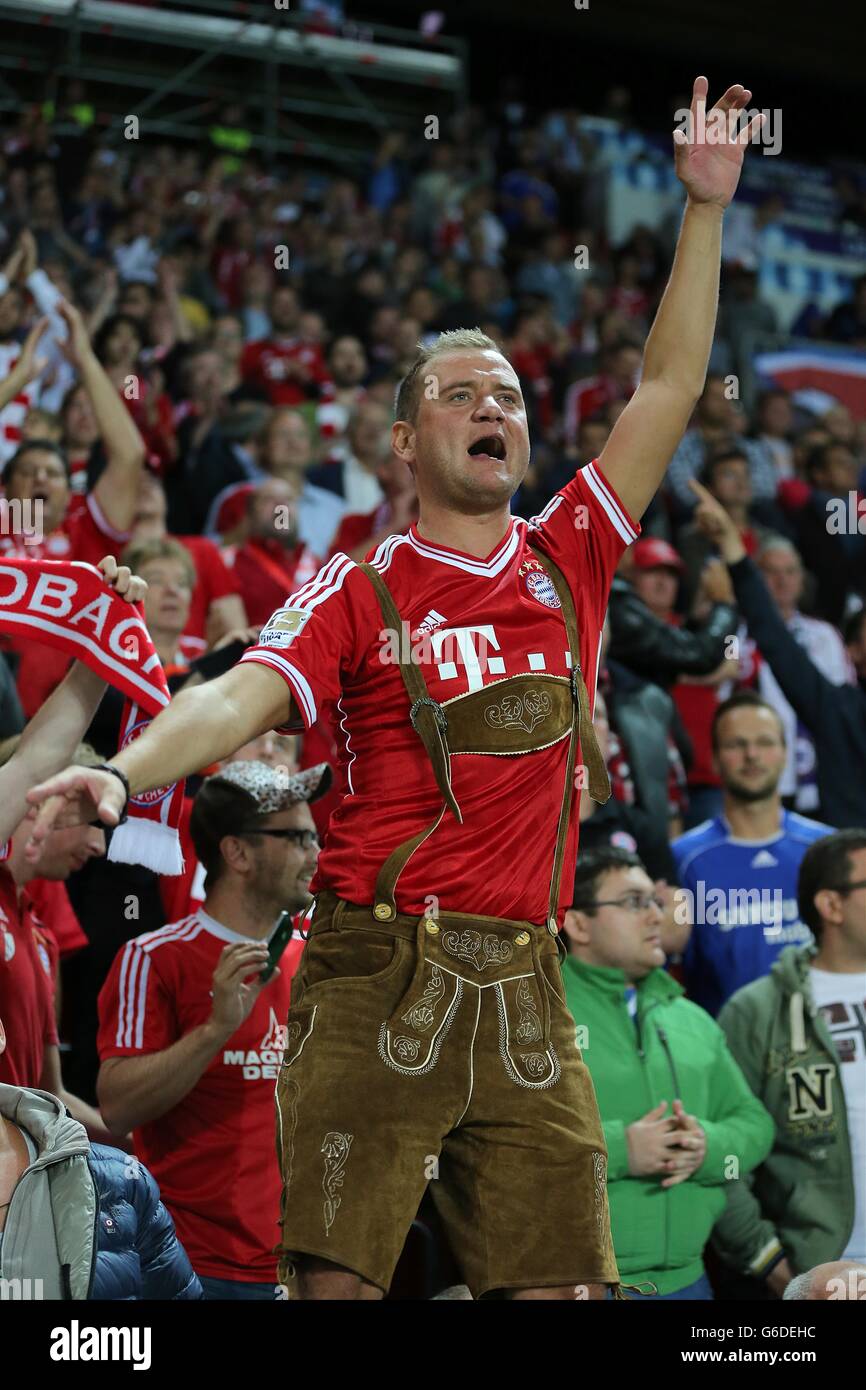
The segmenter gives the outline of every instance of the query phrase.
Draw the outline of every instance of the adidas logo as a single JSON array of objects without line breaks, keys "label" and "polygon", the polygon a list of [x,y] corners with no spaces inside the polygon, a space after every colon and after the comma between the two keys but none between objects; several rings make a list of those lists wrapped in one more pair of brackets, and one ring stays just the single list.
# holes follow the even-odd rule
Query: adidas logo
[{"label": "adidas logo", "polygon": [[436,628],[448,620],[435,610],[431,610],[419,625],[416,631],[420,634],[432,632]]},{"label": "adidas logo", "polygon": [[778,866],[778,861],[768,850],[762,850],[757,853],[751,862],[750,868],[769,868]]}]

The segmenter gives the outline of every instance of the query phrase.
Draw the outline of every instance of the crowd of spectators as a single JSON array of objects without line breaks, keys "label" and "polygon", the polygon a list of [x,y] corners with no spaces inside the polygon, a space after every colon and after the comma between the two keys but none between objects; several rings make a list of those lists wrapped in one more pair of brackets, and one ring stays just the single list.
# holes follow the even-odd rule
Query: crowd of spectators
[{"label": "crowd of spectators", "polygon": [[[638,381],[643,343],[666,280],[672,250],[666,236],[641,225],[624,245],[610,245],[587,141],[573,112],[530,113],[468,109],[435,141],[389,132],[355,175],[265,167],[260,158],[142,141],[120,150],[92,133],[60,134],[36,107],[0,131],[0,446],[3,559],[118,559],[147,580],[146,621],[171,689],[227,670],[272,612],[339,550],[357,560],[417,518],[413,480],[388,447],[395,389],[416,350],[445,328],[480,326],[518,369],[529,410],[533,460],[513,508],[528,517],[602,448]],[[627,1282],[651,1281],[661,1296],[710,1297],[704,1249],[714,1231],[713,1287],[769,1298],[818,1263],[866,1260],[866,506],[866,424],[843,407],[767,387],[746,413],[733,376],[711,371],[690,427],[613,585],[594,718],[614,791],[604,808],[581,795],[581,853],[567,925],[566,991],[597,1089],[609,1150],[614,1243]],[[271,735],[190,781],[182,826],[188,868],[178,881],[105,861],[100,829],[59,862],[53,881],[29,878],[13,838],[0,909],[0,1012],[8,1027],[0,1073],[0,1122],[15,1118],[9,1088],[48,1086],[90,1131],[146,1158],[208,1297],[271,1297],[278,1194],[271,1100],[299,935],[268,985],[244,985],[281,906],[303,913],[318,844],[341,788],[337,731],[322,726],[299,740]],[[14,740],[59,686],[66,665],[56,652],[6,636],[0,640],[0,737]],[[726,260],[718,340],[735,361],[744,315],[760,324],[749,264]],[[46,972],[56,991],[39,1037],[19,999],[12,1019],[8,963],[18,949],[44,1014]],[[863,347],[865,277],[815,331]],[[122,703],[110,690],[85,733],[84,758],[116,750]],[[171,1297],[199,1296],[182,1262]],[[235,822],[251,816],[248,844]],[[841,506],[851,524],[829,526]]]}]

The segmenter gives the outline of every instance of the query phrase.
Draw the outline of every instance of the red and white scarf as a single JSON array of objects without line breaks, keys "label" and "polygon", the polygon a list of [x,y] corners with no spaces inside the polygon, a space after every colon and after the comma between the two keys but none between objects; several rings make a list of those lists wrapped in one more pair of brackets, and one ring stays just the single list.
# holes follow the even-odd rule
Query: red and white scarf
[{"label": "red and white scarf", "polygon": [[[171,700],[165,675],[140,611],[108,587],[99,571],[82,561],[0,560],[0,632],[54,647],[78,659],[126,697],[121,723],[120,748],[133,741]],[[110,861],[141,864],[159,874],[180,874],[184,868],[178,830],[184,787],[184,781],[130,798],[127,822],[114,830],[108,855]]]}]

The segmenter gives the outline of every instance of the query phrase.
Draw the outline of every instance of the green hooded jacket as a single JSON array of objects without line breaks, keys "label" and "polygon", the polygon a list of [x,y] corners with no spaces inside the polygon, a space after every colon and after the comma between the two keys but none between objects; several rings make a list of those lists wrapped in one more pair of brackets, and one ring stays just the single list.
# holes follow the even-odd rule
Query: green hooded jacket
[{"label": "green hooded jacket", "polygon": [[[577,1026],[577,1041],[594,1083],[608,1150],[608,1189],[613,1240],[618,1266],[624,1283],[655,1283],[659,1294],[669,1294],[693,1284],[704,1273],[703,1251],[715,1222],[726,1206],[726,1189],[733,1174],[749,1171],[767,1155],[773,1143],[773,1123],[729,1053],[723,1032],[705,1011],[684,997],[683,989],[662,969],[655,969],[637,985],[637,1018],[630,1017],[626,1001],[626,978],[622,970],[588,965],[573,955],[562,964],[567,1001]],[[670,1188],[661,1188],[662,1177],[634,1177],[629,1174],[626,1128],[665,1100],[680,1099],[686,1111],[695,1116],[707,1135],[707,1154],[701,1167],[689,1179]]]},{"label": "green hooded jacket", "polygon": [[732,1184],[728,1205],[714,1232],[714,1243],[726,1261],[741,1272],[762,1277],[784,1252],[795,1273],[802,1273],[819,1264],[839,1259],[849,1240],[854,1222],[855,1199],[846,1105],[837,1055],[828,1029],[813,1000],[808,968],[818,949],[813,945],[786,948],[780,953],[769,974],[735,992],[718,1017],[732,1051],[754,1091],[772,1115],[778,1132],[772,1153],[748,1179]]}]

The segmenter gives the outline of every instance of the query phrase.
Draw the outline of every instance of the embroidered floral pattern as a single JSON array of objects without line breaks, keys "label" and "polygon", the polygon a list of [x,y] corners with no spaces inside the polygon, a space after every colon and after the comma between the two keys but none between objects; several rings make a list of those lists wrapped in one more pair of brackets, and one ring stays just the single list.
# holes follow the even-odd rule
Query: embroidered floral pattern
[{"label": "embroidered floral pattern", "polygon": [[[401,1017],[403,1022],[420,1032],[427,1031],[434,1022],[436,1007],[445,994],[445,982],[441,972],[435,964],[431,963],[431,978],[425,987],[421,999],[411,1006]],[[397,1038],[397,1043],[407,1040]]]},{"label": "embroidered floral pattern", "polygon": [[519,983],[516,996],[516,1000],[519,1011],[519,1022],[514,1034],[515,1039],[521,1046],[539,1042],[542,1038],[542,1025],[537,1009],[537,1003],[534,994],[526,980],[522,979]]},{"label": "embroidered floral pattern", "polygon": [[594,1189],[597,1221],[600,1229],[604,1233],[606,1226],[605,1196],[606,1180],[606,1160],[604,1155],[593,1151]]},{"label": "embroidered floral pattern", "polygon": [[345,1174],[344,1170],[354,1136],[337,1132],[327,1132],[320,1151],[324,1156],[324,1175],[322,1184],[325,1200],[323,1205],[325,1232],[327,1236],[342,1202],[340,1191],[343,1185]]},{"label": "embroidered floral pattern", "polygon": [[459,933],[455,930],[444,932],[442,939],[442,946],[449,954],[474,965],[479,970],[483,970],[489,964],[506,964],[511,961],[513,954],[513,947],[510,942],[490,933],[482,938],[479,932],[469,930]]},{"label": "embroidered floral pattern", "polygon": [[407,1062],[415,1061],[419,1055],[420,1049],[420,1044],[418,1040],[401,1035],[394,1039],[393,1047],[395,1052],[402,1062]]},{"label": "embroidered floral pattern", "polygon": [[548,694],[543,691],[529,690],[523,697],[512,695],[503,696],[497,703],[487,706],[484,711],[484,719],[489,727],[496,729],[518,728],[530,733],[550,715],[552,707],[552,703]]}]

